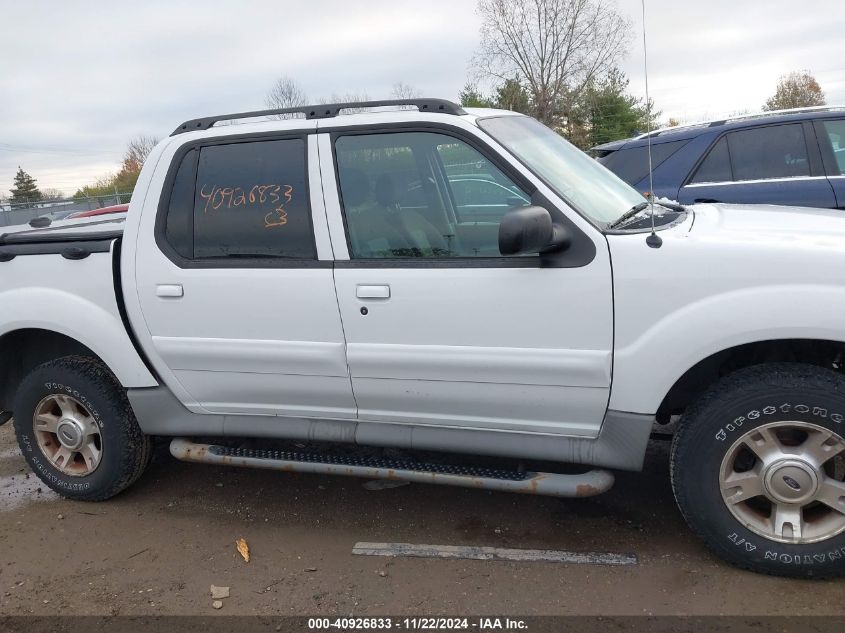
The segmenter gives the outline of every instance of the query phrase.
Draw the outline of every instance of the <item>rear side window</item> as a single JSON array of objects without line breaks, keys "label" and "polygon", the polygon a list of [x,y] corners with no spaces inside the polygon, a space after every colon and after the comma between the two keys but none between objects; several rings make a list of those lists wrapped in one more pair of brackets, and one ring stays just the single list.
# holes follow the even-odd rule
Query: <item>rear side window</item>
[{"label": "rear side window", "polygon": [[197,160],[199,152],[195,149],[191,149],[183,158],[175,177],[171,191],[165,223],[165,239],[174,250],[182,257],[188,259],[193,258],[193,206]]},{"label": "rear side window", "polygon": [[760,127],[729,133],[727,137],[735,181],[791,177],[810,176],[810,171],[807,147],[804,133],[801,123],[775,126]]},{"label": "rear side window", "polygon": [[[632,186],[644,179],[648,174],[648,145],[618,150],[597,160],[612,171],[620,178]],[[689,141],[687,139],[651,145],[652,165],[655,169]]]},{"label": "rear side window", "polygon": [[175,177],[169,200],[164,230],[165,240],[184,259],[201,259],[281,257],[295,259],[312,259],[316,257],[307,188],[305,140],[297,138],[277,140],[210,145],[188,151],[184,156]]}]

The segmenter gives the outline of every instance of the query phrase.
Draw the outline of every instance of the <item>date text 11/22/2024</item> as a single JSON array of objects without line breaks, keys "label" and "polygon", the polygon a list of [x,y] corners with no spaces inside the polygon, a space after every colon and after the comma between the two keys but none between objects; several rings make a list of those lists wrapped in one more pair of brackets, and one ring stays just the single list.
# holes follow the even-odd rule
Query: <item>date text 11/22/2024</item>
[{"label": "date text 11/22/2024", "polygon": [[380,630],[423,630],[428,631],[467,630],[478,631],[482,633],[490,631],[510,630],[515,631],[529,629],[526,620],[515,618],[485,617],[472,618],[428,617],[405,617],[401,618],[383,617],[348,617],[346,618],[308,618],[308,631],[330,630],[335,631]]}]

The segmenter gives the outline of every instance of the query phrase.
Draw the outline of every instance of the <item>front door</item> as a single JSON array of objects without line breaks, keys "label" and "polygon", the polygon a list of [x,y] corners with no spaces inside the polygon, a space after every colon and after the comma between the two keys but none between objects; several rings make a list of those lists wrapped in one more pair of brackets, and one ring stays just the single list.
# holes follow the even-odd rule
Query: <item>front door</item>
[{"label": "front door", "polygon": [[[308,155],[316,156],[316,137],[300,132],[260,139],[224,137],[185,145],[175,153],[162,200],[148,202],[158,208],[156,225],[139,228],[139,259],[135,264],[137,291],[144,323],[133,323],[151,359],[166,384],[195,412],[263,414],[311,417],[354,418],[356,413],[346,363],[343,335],[332,276],[332,259],[316,159],[309,170]],[[153,208],[141,218],[150,225],[157,212]]]},{"label": "front door", "polygon": [[499,159],[469,132],[450,134],[423,128],[374,133],[351,132],[320,135],[320,151],[325,199],[336,260],[335,283],[345,332],[352,385],[362,420],[587,436],[596,436],[606,409],[610,384],[612,336],[612,293],[608,251],[603,237],[575,230],[577,243],[560,262],[561,267],[545,267],[538,256],[501,257],[498,248],[498,227],[505,211],[537,201],[537,187],[521,172]]}]

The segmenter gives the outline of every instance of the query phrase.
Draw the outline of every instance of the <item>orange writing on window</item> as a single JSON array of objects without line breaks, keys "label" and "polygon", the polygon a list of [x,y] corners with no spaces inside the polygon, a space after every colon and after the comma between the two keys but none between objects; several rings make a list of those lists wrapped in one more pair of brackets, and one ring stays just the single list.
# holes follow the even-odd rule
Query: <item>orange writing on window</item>
[{"label": "orange writing on window", "polygon": [[265,228],[272,228],[287,225],[288,215],[284,205],[292,201],[294,190],[293,185],[269,183],[271,184],[257,184],[248,189],[240,187],[223,187],[216,185],[203,185],[200,189],[200,196],[205,202],[202,213],[207,214],[212,211],[235,209],[241,207],[245,209],[254,208],[259,208],[267,204],[277,205],[273,210],[264,216]]}]

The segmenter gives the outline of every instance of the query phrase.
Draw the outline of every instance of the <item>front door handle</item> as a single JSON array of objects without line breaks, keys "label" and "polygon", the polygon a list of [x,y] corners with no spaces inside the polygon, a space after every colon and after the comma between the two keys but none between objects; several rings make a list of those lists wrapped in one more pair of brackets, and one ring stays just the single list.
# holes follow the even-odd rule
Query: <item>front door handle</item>
[{"label": "front door handle", "polygon": [[356,296],[360,299],[386,299],[390,298],[390,289],[389,285],[358,285],[356,291]]},{"label": "front door handle", "polygon": [[184,293],[182,284],[159,284],[156,288],[156,296],[164,298],[182,298]]}]

